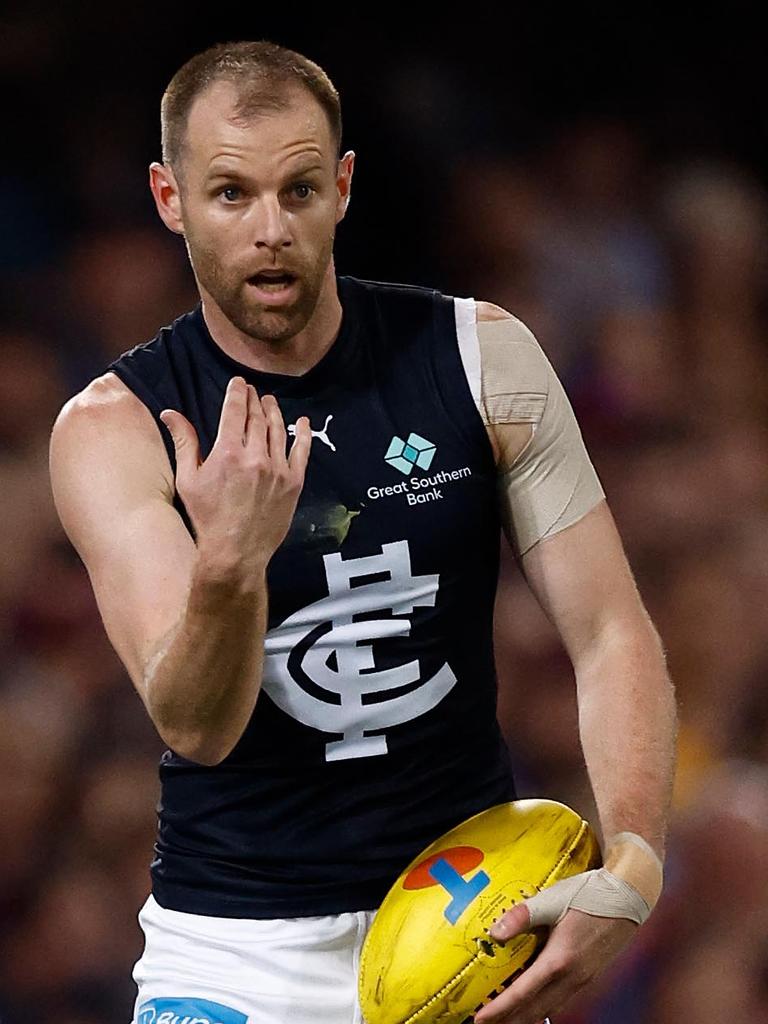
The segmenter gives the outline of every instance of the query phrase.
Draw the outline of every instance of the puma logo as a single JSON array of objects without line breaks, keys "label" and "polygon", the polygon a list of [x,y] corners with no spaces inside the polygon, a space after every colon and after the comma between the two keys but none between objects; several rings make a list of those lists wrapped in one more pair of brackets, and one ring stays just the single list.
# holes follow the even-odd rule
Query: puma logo
[{"label": "puma logo", "polygon": [[[327,444],[332,451],[336,451],[336,447],[330,440],[327,434],[328,425],[334,414],[329,414],[326,418],[323,429],[319,431],[311,430],[312,437],[318,437],[323,443]],[[296,432],[296,423],[289,425],[287,429],[290,435],[295,436]]]}]

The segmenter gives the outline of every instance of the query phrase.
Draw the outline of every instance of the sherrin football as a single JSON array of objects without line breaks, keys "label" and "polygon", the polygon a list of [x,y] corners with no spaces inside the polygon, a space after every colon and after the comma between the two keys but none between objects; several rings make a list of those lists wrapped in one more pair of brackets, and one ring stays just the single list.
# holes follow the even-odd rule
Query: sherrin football
[{"label": "sherrin football", "polygon": [[407,866],[385,897],[366,936],[361,953],[359,980],[360,1003],[365,1024],[461,1024],[509,983],[532,960],[546,938],[546,933],[528,933],[498,944],[486,932],[504,910],[562,879],[600,865],[600,849],[591,826],[569,807],[551,800],[527,799],[499,805],[471,817],[435,841]]}]

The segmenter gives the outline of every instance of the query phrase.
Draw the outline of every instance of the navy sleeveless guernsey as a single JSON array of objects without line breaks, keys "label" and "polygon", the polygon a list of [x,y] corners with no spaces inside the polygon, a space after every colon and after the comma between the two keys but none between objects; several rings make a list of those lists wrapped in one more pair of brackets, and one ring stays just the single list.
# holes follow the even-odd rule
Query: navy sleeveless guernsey
[{"label": "navy sleeveless guernsey", "polygon": [[[498,570],[500,528],[493,452],[473,396],[459,340],[457,309],[472,310],[471,299],[454,299],[432,289],[336,276],[343,317],[339,333],[321,360],[299,376],[256,371],[228,357],[210,337],[199,305],[109,366],[151,410],[175,467],[172,441],[158,414],[167,407],[181,411],[197,429],[204,458],[214,442],[226,385],[235,374],[277,398],[289,435],[301,415],[309,416],[313,439],[303,487],[291,529],[267,566],[268,618],[262,686],[251,719],[236,747],[220,765],[203,766],[167,750],[160,761],[159,829],[151,868],[154,899],[165,908],[201,914],[243,918],[283,918],[376,908],[404,865],[435,838],[472,814],[515,797],[509,758],[497,722],[492,620]],[[178,495],[176,507],[192,530]]]}]

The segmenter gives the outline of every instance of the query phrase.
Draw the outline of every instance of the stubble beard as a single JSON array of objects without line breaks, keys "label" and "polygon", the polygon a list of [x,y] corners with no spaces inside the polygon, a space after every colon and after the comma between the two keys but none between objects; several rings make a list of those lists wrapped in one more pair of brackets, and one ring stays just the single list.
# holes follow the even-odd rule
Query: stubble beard
[{"label": "stubble beard", "polygon": [[191,265],[199,286],[205,289],[229,321],[246,336],[258,341],[277,344],[293,337],[305,327],[315,312],[333,247],[333,235],[315,266],[298,268],[298,296],[290,306],[272,307],[260,305],[244,275],[246,271],[226,272],[212,250],[196,246],[187,235],[185,241]]}]

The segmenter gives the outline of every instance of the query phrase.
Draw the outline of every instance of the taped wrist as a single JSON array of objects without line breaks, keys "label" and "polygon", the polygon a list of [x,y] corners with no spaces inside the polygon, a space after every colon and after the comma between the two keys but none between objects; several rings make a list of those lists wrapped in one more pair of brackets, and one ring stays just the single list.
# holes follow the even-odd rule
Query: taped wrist
[{"label": "taped wrist", "polygon": [[526,900],[531,920],[531,927],[553,926],[559,922],[571,908],[597,917],[622,918],[641,924],[648,918],[651,909],[643,898],[630,884],[615,876],[605,868],[591,870],[561,881]]},{"label": "taped wrist", "polygon": [[644,838],[632,832],[622,832],[612,837],[608,844],[603,864],[612,874],[628,883],[644,898],[651,910],[657,902],[663,888],[663,866],[661,860]]},{"label": "taped wrist", "polygon": [[636,833],[624,832],[613,837],[608,846],[604,867],[585,872],[559,882],[525,901],[531,917],[531,927],[555,925],[569,909],[576,909],[593,916],[628,919],[638,924],[644,923],[658,900],[663,885],[663,868],[661,860],[647,842]]}]

